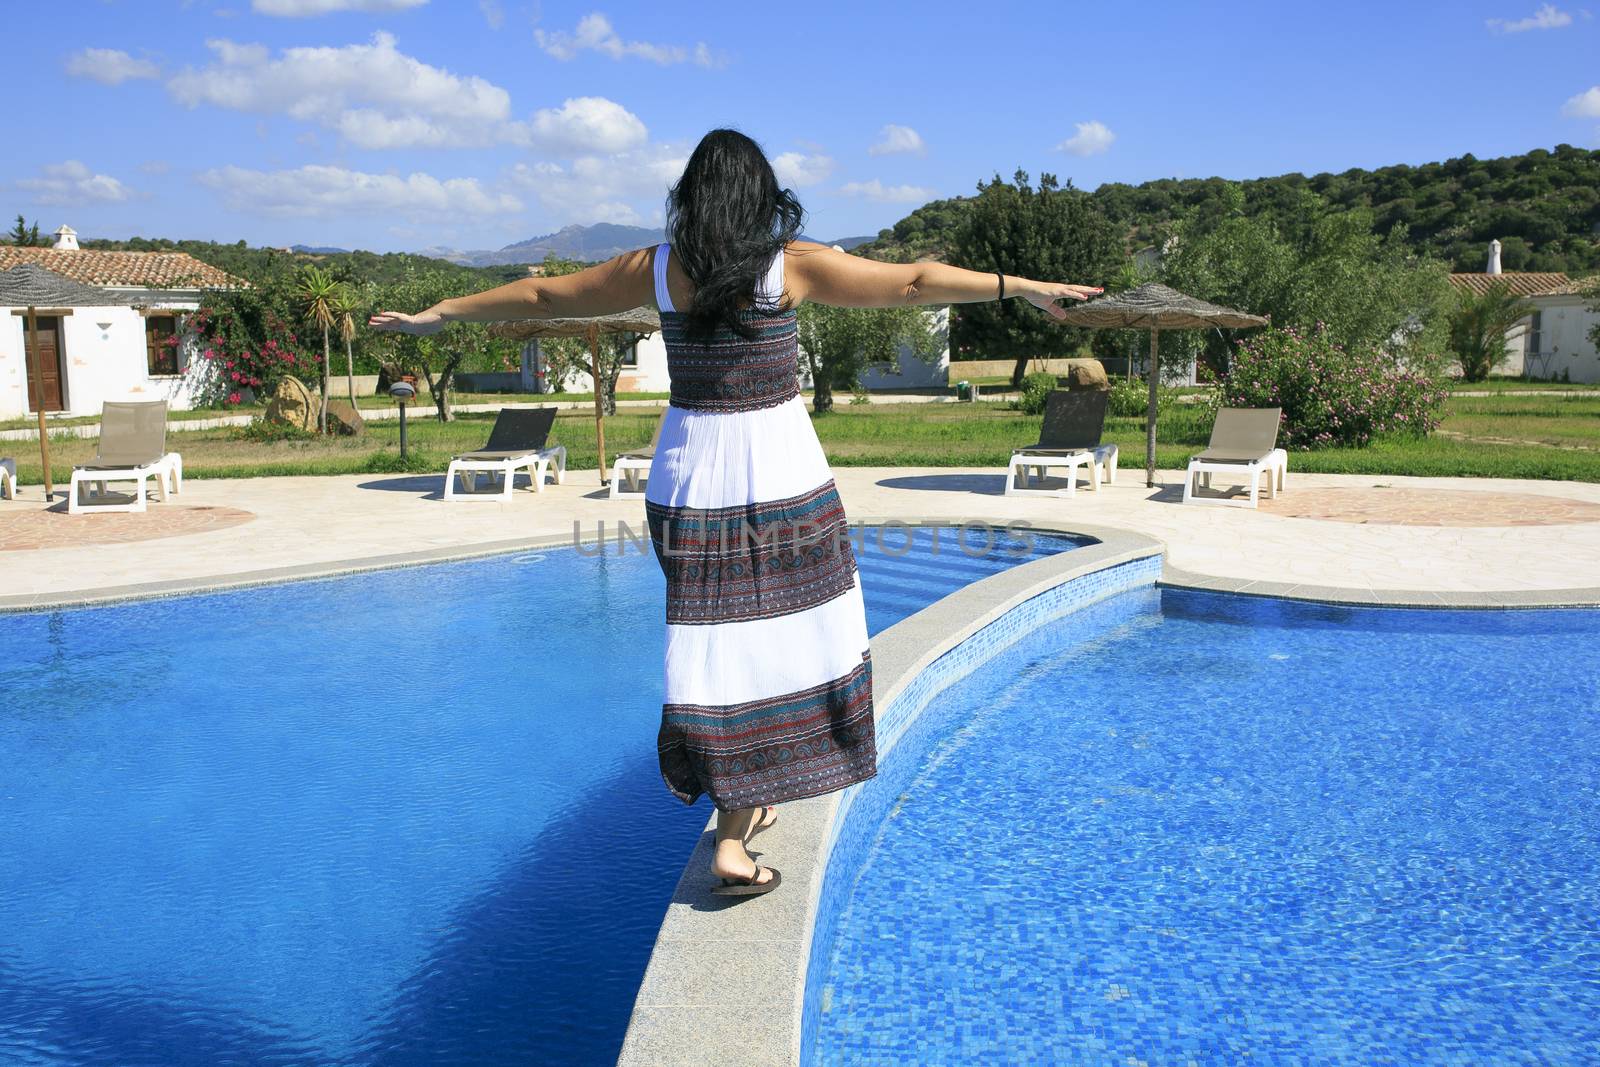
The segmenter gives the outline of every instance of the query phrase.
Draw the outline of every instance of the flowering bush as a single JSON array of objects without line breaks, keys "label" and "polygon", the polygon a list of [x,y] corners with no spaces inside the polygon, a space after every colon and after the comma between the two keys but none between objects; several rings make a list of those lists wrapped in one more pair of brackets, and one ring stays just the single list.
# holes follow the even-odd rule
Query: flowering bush
[{"label": "flowering bush", "polygon": [[1057,388],[1057,380],[1055,375],[1047,372],[1035,372],[1024,377],[1017,406],[1026,414],[1035,415],[1043,413],[1047,404],[1049,394]]},{"label": "flowering bush", "polygon": [[[1148,387],[1143,379],[1137,378],[1130,381],[1118,378],[1112,380],[1108,405],[1108,414],[1112,417],[1132,417],[1143,418],[1148,412]],[[1158,384],[1157,395],[1158,412],[1164,417],[1169,408],[1176,400],[1177,394],[1173,388]]]},{"label": "flowering bush", "polygon": [[193,377],[196,402],[203,406],[236,406],[244,402],[248,391],[259,396],[271,392],[285,375],[317,375],[319,362],[315,355],[298,352],[296,336],[287,324],[270,312],[258,317],[241,313],[240,308],[230,300],[208,301],[189,317],[189,327],[197,340],[198,358],[190,363],[188,371]]},{"label": "flowering bush", "polygon": [[1341,446],[1365,447],[1376,436],[1393,433],[1424,436],[1437,427],[1447,390],[1438,378],[1401,367],[1393,358],[1375,347],[1346,347],[1332,341],[1321,324],[1315,330],[1269,329],[1239,343],[1226,377],[1219,383],[1217,399],[1225,407],[1282,407],[1284,419],[1278,443],[1287,448],[1302,450]]}]

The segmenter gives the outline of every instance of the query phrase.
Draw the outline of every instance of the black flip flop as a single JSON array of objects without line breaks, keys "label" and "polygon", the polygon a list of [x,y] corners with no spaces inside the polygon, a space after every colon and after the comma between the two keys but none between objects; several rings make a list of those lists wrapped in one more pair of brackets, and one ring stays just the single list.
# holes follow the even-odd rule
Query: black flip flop
[{"label": "black flip flop", "polygon": [[[772,827],[777,822],[775,808],[769,805],[761,808],[762,818],[755,821],[746,840],[747,842],[763,831]],[[768,812],[774,816],[770,822],[763,822]]]},{"label": "black flip flop", "polygon": [[781,882],[781,873],[775,868],[764,868],[771,872],[771,878],[764,882],[758,882],[763,869],[758,863],[751,876],[739,878],[723,878],[711,891],[714,895],[733,896],[751,896],[762,895],[776,889]]}]

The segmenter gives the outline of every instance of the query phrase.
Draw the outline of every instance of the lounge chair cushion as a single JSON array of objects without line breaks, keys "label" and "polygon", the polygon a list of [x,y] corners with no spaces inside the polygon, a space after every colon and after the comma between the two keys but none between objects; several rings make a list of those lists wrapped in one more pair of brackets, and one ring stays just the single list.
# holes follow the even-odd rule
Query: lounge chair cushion
[{"label": "lounge chair cushion", "polygon": [[1264,460],[1272,449],[1262,452],[1247,450],[1220,448],[1208,448],[1194,456],[1192,460],[1214,463],[1234,463],[1245,464]]},{"label": "lounge chair cushion", "polygon": [[1109,393],[1104,391],[1078,391],[1056,390],[1049,394],[1038,444],[1018,451],[1048,451],[1062,454],[1093,449],[1100,444],[1108,405]]},{"label": "lounge chair cushion", "polygon": [[1072,455],[1091,452],[1095,449],[1091,447],[1048,447],[1041,444],[1036,444],[1015,449],[1013,454],[1061,455]]},{"label": "lounge chair cushion", "polygon": [[552,407],[528,408],[508,408],[499,411],[488,440],[483,449],[471,454],[475,457],[490,458],[489,454],[501,454],[499,458],[510,458],[514,455],[530,455],[543,449],[556,417],[556,409]]},{"label": "lounge chair cushion", "polygon": [[1263,459],[1275,449],[1279,429],[1281,408],[1223,408],[1218,411],[1207,449],[1193,458],[1205,462],[1246,463]]},{"label": "lounge chair cushion", "polygon": [[653,459],[655,448],[654,444],[641,449],[622,452],[617,454],[616,459]]},{"label": "lounge chair cushion", "polygon": [[505,461],[532,457],[544,450],[540,448],[528,448],[526,449],[493,451],[489,450],[480,450],[456,455],[451,458],[456,461]]}]

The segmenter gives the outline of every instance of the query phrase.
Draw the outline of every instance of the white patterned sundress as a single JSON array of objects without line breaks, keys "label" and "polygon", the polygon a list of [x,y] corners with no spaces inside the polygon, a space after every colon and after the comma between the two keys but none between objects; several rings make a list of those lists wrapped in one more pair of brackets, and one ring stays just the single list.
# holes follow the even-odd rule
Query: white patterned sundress
[{"label": "white patterned sundress", "polygon": [[691,340],[666,288],[670,246],[662,243],[654,253],[655,288],[671,378],[671,395],[648,479],[646,505],[654,548],[667,580],[666,694],[658,745],[662,774],[672,792],[689,804],[705,793],[725,811],[820,795],[873,776],[876,767],[870,656],[863,602],[842,504],[799,390],[796,314],[779,308],[784,289],[784,253],[776,255],[751,307],[740,314],[754,334],[749,339],[722,325],[709,338]]}]

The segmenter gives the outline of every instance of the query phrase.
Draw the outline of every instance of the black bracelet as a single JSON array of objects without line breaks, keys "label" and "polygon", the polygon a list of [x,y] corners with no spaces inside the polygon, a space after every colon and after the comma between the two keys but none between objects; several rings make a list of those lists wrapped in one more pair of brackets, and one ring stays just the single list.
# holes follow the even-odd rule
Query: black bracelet
[{"label": "black bracelet", "polygon": [[1004,276],[1002,272],[996,271],[997,277],[999,281],[999,294],[996,300],[1003,301],[1005,298],[1005,291]]}]

